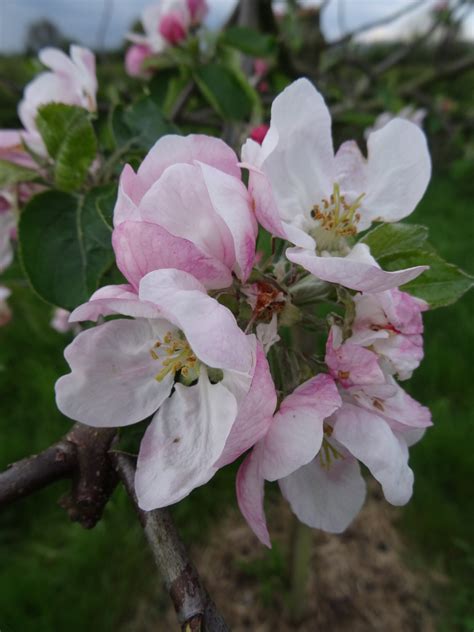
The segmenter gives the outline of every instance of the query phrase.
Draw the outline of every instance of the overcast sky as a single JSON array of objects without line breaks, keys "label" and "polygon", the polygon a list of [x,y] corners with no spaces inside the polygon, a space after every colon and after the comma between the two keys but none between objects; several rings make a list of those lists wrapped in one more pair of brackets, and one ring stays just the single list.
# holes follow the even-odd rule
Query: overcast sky
[{"label": "overcast sky", "polygon": [[[151,3],[150,0],[0,0],[0,52],[21,51],[24,47],[26,32],[29,24],[43,17],[53,21],[69,39],[96,48],[101,41],[101,25],[107,12],[107,7],[111,9],[106,31],[105,44],[109,48],[118,47],[142,8]],[[350,30],[359,25],[383,16],[411,3],[414,0],[333,0],[324,14],[323,27],[327,37],[331,38],[340,36],[341,18],[345,28]],[[400,20],[394,25],[380,28],[370,34],[372,38],[382,39],[389,37],[417,26],[423,26],[425,11],[418,11],[416,15],[410,19]],[[217,26],[226,19],[235,4],[235,0],[208,0],[211,9],[208,21],[210,26]],[[474,14],[467,23],[468,36],[474,37]],[[426,0],[427,6],[435,4],[435,0]],[[306,4],[318,4],[313,0],[307,0]]]}]

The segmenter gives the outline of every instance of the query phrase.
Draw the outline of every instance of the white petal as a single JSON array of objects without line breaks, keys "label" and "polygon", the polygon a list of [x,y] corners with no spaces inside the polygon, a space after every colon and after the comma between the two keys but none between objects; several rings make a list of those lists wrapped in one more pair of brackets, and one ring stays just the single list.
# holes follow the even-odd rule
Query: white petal
[{"label": "white petal", "polygon": [[401,441],[395,436],[387,422],[382,417],[350,404],[345,404],[335,415],[335,422],[332,436],[345,447],[359,460],[367,466],[374,477],[381,483],[386,499],[394,505],[402,505],[407,503],[411,496],[413,484],[413,473],[408,464],[408,454]]},{"label": "white petal", "polygon": [[311,527],[334,533],[341,533],[346,529],[361,509],[365,499],[366,491],[365,482],[360,473],[359,465],[356,460],[349,456],[333,461],[328,469],[322,467],[318,457],[289,476],[279,481],[282,493],[289,503],[293,511],[301,522]]},{"label": "white petal", "polygon": [[71,373],[60,378],[56,384],[56,402],[62,413],[75,420],[92,426],[105,427],[126,426],[137,422],[153,414],[170,393],[174,376],[170,374],[159,383],[155,378],[162,365],[151,357],[150,350],[158,338],[162,338],[167,331],[173,331],[173,327],[165,321],[130,320],[120,319],[111,321],[80,333],[65,350],[65,357],[71,368]]},{"label": "white petal", "polygon": [[369,293],[376,293],[402,285],[414,279],[427,269],[427,266],[418,266],[394,272],[387,272],[372,264],[360,261],[353,256],[356,251],[367,247],[359,242],[346,257],[318,256],[315,252],[299,248],[288,248],[285,254],[289,260],[300,265],[320,279],[333,283],[339,284],[351,289]]},{"label": "white petal", "polygon": [[270,130],[263,142],[262,149],[264,153],[268,152],[267,145],[275,146],[263,162],[262,169],[271,182],[280,212],[282,220],[291,221],[297,215],[308,216],[314,204],[329,196],[332,191],[335,173],[330,114],[321,95],[307,79],[299,79],[283,91],[274,101],[272,106]]},{"label": "white petal", "polygon": [[[395,222],[409,215],[415,208],[426,190],[431,174],[431,162],[425,135],[417,125],[403,119],[394,119],[381,129],[371,134],[368,139],[367,194],[362,201],[361,213],[362,219],[370,222],[379,220]],[[361,229],[367,228],[367,226],[360,225]]]},{"label": "white petal", "polygon": [[233,395],[221,383],[211,384],[204,369],[202,369],[198,384],[188,387],[177,383],[172,397],[163,404],[146,431],[140,448],[135,481],[135,486],[141,509],[148,510],[163,507],[177,502],[186,496],[195,488],[208,482],[218,469],[213,466],[221,453],[237,413],[237,403]]}]

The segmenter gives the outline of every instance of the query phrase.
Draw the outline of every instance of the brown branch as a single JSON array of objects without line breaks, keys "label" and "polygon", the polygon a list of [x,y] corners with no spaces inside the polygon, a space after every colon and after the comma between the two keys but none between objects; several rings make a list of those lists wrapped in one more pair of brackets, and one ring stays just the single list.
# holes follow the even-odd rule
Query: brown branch
[{"label": "brown branch", "polygon": [[198,574],[188,555],[184,545],[178,534],[170,513],[167,509],[160,509],[148,512],[140,510],[134,488],[135,467],[133,459],[126,454],[111,451],[110,455],[118,473],[132,501],[137,512],[155,561],[176,611],[183,632],[201,631],[206,632],[227,632],[229,629],[204,587]]},{"label": "brown branch", "polygon": [[116,433],[115,429],[93,428],[77,423],[65,437],[39,454],[24,459],[13,464],[0,474],[0,509],[60,479],[71,478],[73,483],[71,491],[60,500],[60,504],[68,513],[71,520],[79,522],[84,528],[92,528],[102,516],[103,510],[117,482],[115,471],[111,466],[107,454]]}]

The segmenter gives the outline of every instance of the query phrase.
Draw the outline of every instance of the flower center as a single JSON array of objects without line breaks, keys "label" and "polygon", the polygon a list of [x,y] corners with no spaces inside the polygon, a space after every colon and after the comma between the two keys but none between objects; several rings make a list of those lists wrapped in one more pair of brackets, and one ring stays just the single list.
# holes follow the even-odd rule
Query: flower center
[{"label": "flower center", "polygon": [[321,466],[325,469],[329,469],[333,461],[343,457],[329,441],[329,437],[331,437],[333,429],[328,424],[324,423],[323,427],[324,431],[324,436],[322,445],[319,454],[319,458]]},{"label": "flower center", "polygon": [[[328,242],[327,236],[322,241],[330,243],[336,238],[347,237],[357,234],[357,224],[360,219],[360,215],[357,211],[365,194],[363,192],[351,205],[347,202],[344,195],[341,195],[339,186],[336,182],[333,188],[333,192],[328,199],[324,198],[320,204],[315,204],[311,210],[310,214],[313,220],[318,223],[315,231],[313,231],[318,242],[321,242],[321,233],[321,229],[327,233],[331,233],[331,238]],[[320,248],[325,246],[318,244]]]},{"label": "flower center", "polygon": [[186,339],[178,333],[167,332],[162,340],[157,340],[154,345],[150,350],[150,354],[153,360],[160,361],[162,367],[155,377],[159,383],[170,373],[174,374],[180,371],[182,376],[186,378],[190,377],[190,375],[198,372],[199,363],[195,355]]}]

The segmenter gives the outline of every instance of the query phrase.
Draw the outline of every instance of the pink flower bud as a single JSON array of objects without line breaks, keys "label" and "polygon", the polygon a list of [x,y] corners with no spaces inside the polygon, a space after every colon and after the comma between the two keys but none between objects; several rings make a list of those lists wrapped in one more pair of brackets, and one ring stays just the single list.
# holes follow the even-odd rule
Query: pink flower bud
[{"label": "pink flower bud", "polygon": [[172,45],[176,45],[186,38],[187,34],[187,29],[182,17],[179,12],[173,11],[164,16],[163,17],[159,25],[159,33]]},{"label": "pink flower bud", "polygon": [[268,72],[269,68],[269,64],[266,60],[261,58],[257,58],[254,62],[254,71],[257,76],[262,76],[266,74]]},{"label": "pink flower bud", "polygon": [[132,77],[138,77],[145,78],[149,76],[150,72],[143,69],[143,63],[151,54],[150,48],[146,45],[134,44],[127,50],[125,58],[125,68],[128,75]]},{"label": "pink flower bud", "polygon": [[253,129],[250,134],[250,138],[251,138],[255,141],[261,145],[269,129],[269,125],[264,123],[254,128]]},{"label": "pink flower bud", "polygon": [[193,25],[197,25],[201,23],[205,17],[208,11],[208,6],[206,0],[187,0],[188,7],[191,17],[191,21]]}]

